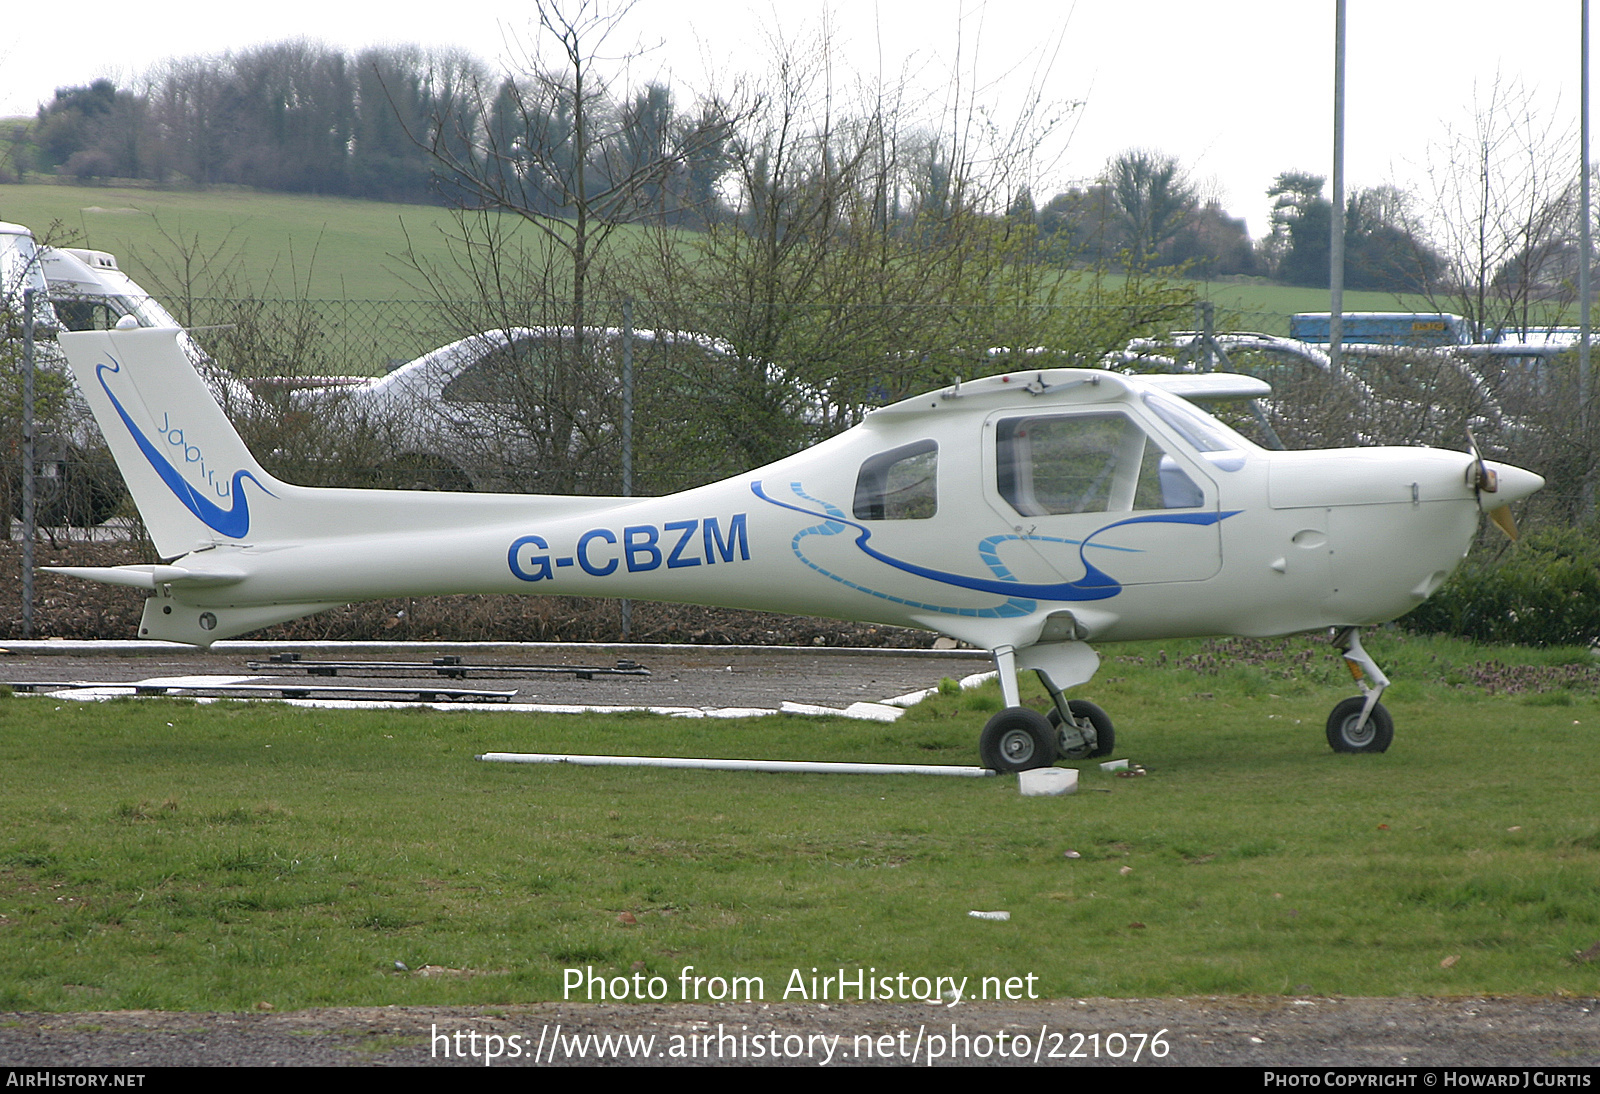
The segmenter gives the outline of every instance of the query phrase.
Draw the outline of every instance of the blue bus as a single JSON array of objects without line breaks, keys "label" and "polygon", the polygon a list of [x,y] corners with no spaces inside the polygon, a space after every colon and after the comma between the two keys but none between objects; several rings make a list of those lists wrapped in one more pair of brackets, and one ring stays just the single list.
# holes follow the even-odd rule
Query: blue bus
[{"label": "blue bus", "polygon": [[[1471,344],[1471,328],[1462,316],[1444,313],[1348,312],[1342,315],[1341,344],[1358,344],[1419,347],[1441,347]],[[1300,313],[1290,316],[1290,336],[1305,343],[1326,344],[1330,341],[1330,313]]]}]

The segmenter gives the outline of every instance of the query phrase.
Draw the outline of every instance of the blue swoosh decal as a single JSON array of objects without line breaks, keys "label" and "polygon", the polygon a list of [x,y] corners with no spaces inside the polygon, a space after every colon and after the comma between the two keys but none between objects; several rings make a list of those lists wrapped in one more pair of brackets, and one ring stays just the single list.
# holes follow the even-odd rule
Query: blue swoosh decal
[{"label": "blue swoosh decal", "polygon": [[[811,535],[832,536],[847,531],[843,512],[828,502],[808,496],[798,484],[790,484],[798,497],[821,506],[829,515],[823,523],[803,529],[795,534],[791,542],[791,550],[800,561],[823,576],[861,593],[918,610],[947,615],[974,618],[1014,618],[1030,615],[1038,608],[1035,601],[1017,597],[1009,597],[999,605],[981,608],[961,608],[918,601],[893,595],[864,585],[832,572],[806,556],[801,542]],[[994,571],[1013,581],[1001,568]]]},{"label": "blue swoosh decal", "polygon": [[142,433],[122,404],[107,385],[103,374],[121,372],[120,364],[112,357],[109,363],[96,366],[96,377],[131,435],[149,463],[177,498],[192,514],[218,533],[236,539],[248,535],[250,520],[247,500],[242,489],[242,482],[248,479],[270,497],[276,497],[250,473],[242,469],[234,473],[231,488],[232,508],[224,510],[195,489],[166,458],[155,444]]},{"label": "blue swoosh decal", "polygon": [[1240,511],[1146,515],[1119,520],[1098,529],[1079,544],[1079,557],[1085,571],[1084,576],[1072,582],[1042,584],[989,579],[941,571],[889,556],[870,546],[871,529],[838,513],[821,513],[768,496],[760,482],[751,482],[752,492],[763,501],[809,516],[825,518],[857,529],[856,546],[871,558],[906,573],[956,587],[1014,597],[1018,596],[1051,601],[1087,601],[1107,599],[1123,591],[1120,583],[1089,561],[1084,554],[1094,537],[1113,528],[1140,523],[1178,523],[1204,526],[1218,523]]}]

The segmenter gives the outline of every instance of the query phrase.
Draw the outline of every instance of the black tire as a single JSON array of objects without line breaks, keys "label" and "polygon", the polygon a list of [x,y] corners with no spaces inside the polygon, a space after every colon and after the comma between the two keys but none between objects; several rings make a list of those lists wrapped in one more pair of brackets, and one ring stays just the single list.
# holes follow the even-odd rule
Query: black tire
[{"label": "black tire", "polygon": [[1000,773],[1013,773],[1052,765],[1056,758],[1056,732],[1043,715],[1025,707],[1010,707],[991,717],[982,732],[979,745],[980,756],[984,766]]},{"label": "black tire", "polygon": [[1329,717],[1326,730],[1328,742],[1333,750],[1340,753],[1385,752],[1393,739],[1393,723],[1390,714],[1381,704],[1374,705],[1367,723],[1359,732],[1355,731],[1366,699],[1358,696],[1344,700],[1334,707]]},{"label": "black tire", "polygon": [[1049,723],[1056,734],[1058,755],[1066,759],[1098,758],[1110,755],[1115,747],[1115,732],[1113,723],[1108,714],[1094,703],[1084,700],[1068,700],[1068,707],[1075,719],[1089,719],[1094,728],[1096,736],[1096,744],[1091,748],[1080,747],[1069,749],[1060,744],[1060,731],[1061,719],[1059,711],[1053,708],[1048,712]]}]

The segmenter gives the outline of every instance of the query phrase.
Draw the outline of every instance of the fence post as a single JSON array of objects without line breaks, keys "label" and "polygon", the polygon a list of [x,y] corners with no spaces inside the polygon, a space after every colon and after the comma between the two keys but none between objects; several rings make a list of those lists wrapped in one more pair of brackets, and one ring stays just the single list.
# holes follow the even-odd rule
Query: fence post
[{"label": "fence post", "polygon": [[1583,0],[1581,7],[1581,81],[1580,232],[1581,258],[1579,264],[1580,321],[1578,414],[1580,443],[1585,454],[1586,467],[1580,490],[1580,520],[1587,525],[1594,518],[1595,478],[1591,449],[1592,439],[1591,315],[1592,291],[1590,280],[1592,256],[1591,224],[1589,42],[1589,0]]},{"label": "fence post", "polygon": [[34,555],[36,508],[36,465],[34,412],[35,394],[35,335],[34,313],[36,289],[24,289],[23,303],[22,486],[22,638],[28,639],[33,637]]},{"label": "fence post", "polygon": [[[634,404],[633,375],[633,328],[632,299],[624,299],[622,306],[623,327],[622,336],[622,415],[621,430],[622,452],[622,496],[633,497],[632,441]],[[621,622],[622,640],[627,641],[631,636],[631,600],[624,598],[621,602]]]}]

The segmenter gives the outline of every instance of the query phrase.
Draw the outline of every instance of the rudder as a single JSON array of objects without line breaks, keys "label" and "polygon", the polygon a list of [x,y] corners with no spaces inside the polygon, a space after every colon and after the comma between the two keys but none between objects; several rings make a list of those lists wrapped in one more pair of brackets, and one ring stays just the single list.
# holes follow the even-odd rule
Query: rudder
[{"label": "rudder", "polygon": [[252,504],[281,496],[285,487],[259,466],[179,345],[177,328],[63,332],[58,339],[121,471],[159,555],[172,559],[203,546],[242,542],[251,535]]}]

